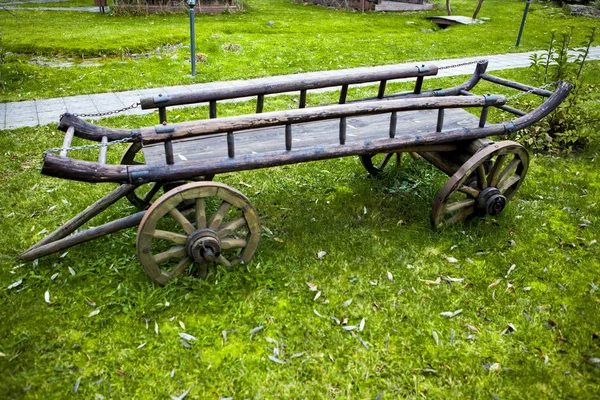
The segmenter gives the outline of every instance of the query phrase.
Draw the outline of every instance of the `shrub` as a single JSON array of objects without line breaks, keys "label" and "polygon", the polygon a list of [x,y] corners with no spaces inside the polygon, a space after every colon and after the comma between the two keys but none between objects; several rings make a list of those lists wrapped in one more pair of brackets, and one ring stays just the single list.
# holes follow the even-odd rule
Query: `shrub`
[{"label": "shrub", "polygon": [[597,134],[600,117],[596,99],[597,81],[589,82],[586,78],[585,70],[590,48],[595,39],[596,30],[594,27],[583,46],[576,48],[572,47],[572,31],[558,35],[553,32],[548,50],[541,54],[535,54],[530,57],[532,69],[538,85],[552,86],[563,79],[575,85],[569,96],[550,116],[539,123],[518,133],[516,138],[534,149],[555,152],[583,147]]}]

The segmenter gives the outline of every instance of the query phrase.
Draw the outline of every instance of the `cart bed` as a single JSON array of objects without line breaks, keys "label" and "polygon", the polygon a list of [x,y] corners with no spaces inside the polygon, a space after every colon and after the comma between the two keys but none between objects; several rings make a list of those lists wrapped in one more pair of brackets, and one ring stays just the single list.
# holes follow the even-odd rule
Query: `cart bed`
[{"label": "cart bed", "polygon": [[[186,161],[201,161],[227,157],[227,138],[225,133],[173,141],[174,163],[180,163]],[[283,125],[267,128],[253,129],[236,133],[235,150],[237,156],[258,155],[271,152],[285,150],[285,134]],[[306,149],[339,145],[339,120],[325,120],[294,125],[294,134],[292,142],[292,152]],[[390,114],[380,114],[347,118],[347,144],[373,141],[389,138]],[[436,130],[438,110],[417,110],[398,114],[396,136],[416,137]],[[478,117],[462,109],[447,109],[444,118],[444,129],[451,129],[476,126],[479,121]],[[165,165],[165,152],[163,143],[146,145],[143,150],[147,165]]]}]

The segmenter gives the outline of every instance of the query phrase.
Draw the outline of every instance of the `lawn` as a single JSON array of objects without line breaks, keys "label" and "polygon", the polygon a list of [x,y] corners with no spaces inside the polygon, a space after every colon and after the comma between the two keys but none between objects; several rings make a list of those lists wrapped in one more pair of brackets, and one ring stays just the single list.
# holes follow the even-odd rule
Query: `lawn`
[{"label": "lawn", "polygon": [[[167,398],[188,393],[186,398],[502,398],[594,398],[600,389],[599,253],[600,223],[600,142],[595,138],[585,150],[558,156],[534,155],[528,178],[502,215],[434,231],[428,223],[432,202],[447,178],[423,161],[408,160],[403,167],[379,179],[370,178],[355,157],[216,176],[216,180],[243,191],[258,210],[263,228],[260,246],[252,262],[231,272],[213,268],[205,281],[189,276],[159,288],[145,276],[136,256],[133,228],[27,264],[15,260],[19,253],[115,186],[106,184],[84,184],[40,176],[41,151],[62,144],[62,135],[52,126],[0,132],[1,164],[0,235],[0,398],[48,398],[84,397],[88,398]],[[141,117],[117,117],[103,121],[103,125],[131,127],[154,124],[156,115]],[[134,211],[124,200],[93,222],[102,223]],[[206,109],[180,109],[169,114],[172,121],[204,117]],[[253,102],[223,105],[218,111],[225,115],[251,112]],[[283,97],[266,101],[270,110],[290,107],[297,98]],[[533,77],[530,70],[503,71],[503,77],[528,81]],[[465,78],[427,80],[427,88],[448,86]],[[330,100],[335,94],[309,96],[310,105]],[[597,76],[600,65],[592,62],[587,74]],[[114,163],[120,155],[113,147],[110,157]]]},{"label": "lawn", "polygon": [[[524,6],[523,0],[485,0],[480,16],[490,19],[483,24],[440,29],[424,17],[441,13],[437,11],[417,13],[361,13],[293,3],[288,0],[251,0],[245,3],[245,12],[219,15],[197,15],[196,20],[196,41],[198,53],[202,53],[196,78],[190,77],[189,43],[189,21],[185,14],[136,17],[67,12],[20,10],[16,18],[5,12],[0,12],[0,24],[5,50],[11,53],[0,71],[4,87],[0,94],[0,101],[14,101],[57,97],[61,96],[234,79],[333,69],[522,51],[546,48],[552,30],[563,31],[574,28],[574,43],[579,44],[598,23],[596,19],[566,16],[562,9],[548,2],[532,3],[524,35],[519,48],[514,47]],[[474,7],[472,0],[456,0],[451,3],[455,14],[471,15]]]}]

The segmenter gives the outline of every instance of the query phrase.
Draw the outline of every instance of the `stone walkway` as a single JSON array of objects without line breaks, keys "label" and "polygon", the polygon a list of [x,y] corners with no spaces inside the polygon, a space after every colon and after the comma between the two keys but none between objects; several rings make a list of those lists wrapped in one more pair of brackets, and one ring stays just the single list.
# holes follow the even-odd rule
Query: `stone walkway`
[{"label": "stone walkway", "polygon": [[[87,95],[8,103],[0,103],[0,129],[10,129],[57,123],[60,115],[66,112],[82,114],[89,114],[116,110],[138,102],[142,97],[151,97],[161,94],[189,93],[193,91],[211,89],[224,86],[229,87],[237,85],[239,81],[226,81],[189,85],[175,86]],[[513,68],[528,67],[530,63],[529,58],[534,52],[527,52],[453,59],[427,61],[427,63],[442,67],[485,59],[489,61],[488,71],[493,71]],[[457,67],[439,70],[437,77],[443,77],[461,75],[470,75],[474,70],[473,64]],[[138,107],[123,113],[125,115],[137,115],[157,112],[153,110],[142,110]],[[589,60],[600,60],[600,45],[590,49]],[[267,77],[249,80],[254,82],[267,84],[272,78]],[[414,66],[419,63],[411,62],[396,65],[400,68]],[[326,75],[328,71],[318,72],[319,76]],[[359,71],[367,68],[355,68]],[[338,90],[335,88],[326,90]]]}]

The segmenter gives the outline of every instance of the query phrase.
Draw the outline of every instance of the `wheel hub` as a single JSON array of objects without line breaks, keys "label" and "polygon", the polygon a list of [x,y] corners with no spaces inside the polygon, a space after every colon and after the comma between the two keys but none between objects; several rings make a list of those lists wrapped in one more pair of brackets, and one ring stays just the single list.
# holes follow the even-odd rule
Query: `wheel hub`
[{"label": "wheel hub", "polygon": [[507,201],[506,197],[502,195],[498,189],[494,187],[489,187],[481,191],[476,200],[477,208],[483,211],[488,215],[493,216],[500,214],[503,210],[506,205]]},{"label": "wheel hub", "polygon": [[221,242],[216,232],[210,229],[205,228],[194,231],[190,234],[186,242],[186,248],[187,254],[197,262],[213,262],[220,256],[221,250]]}]

